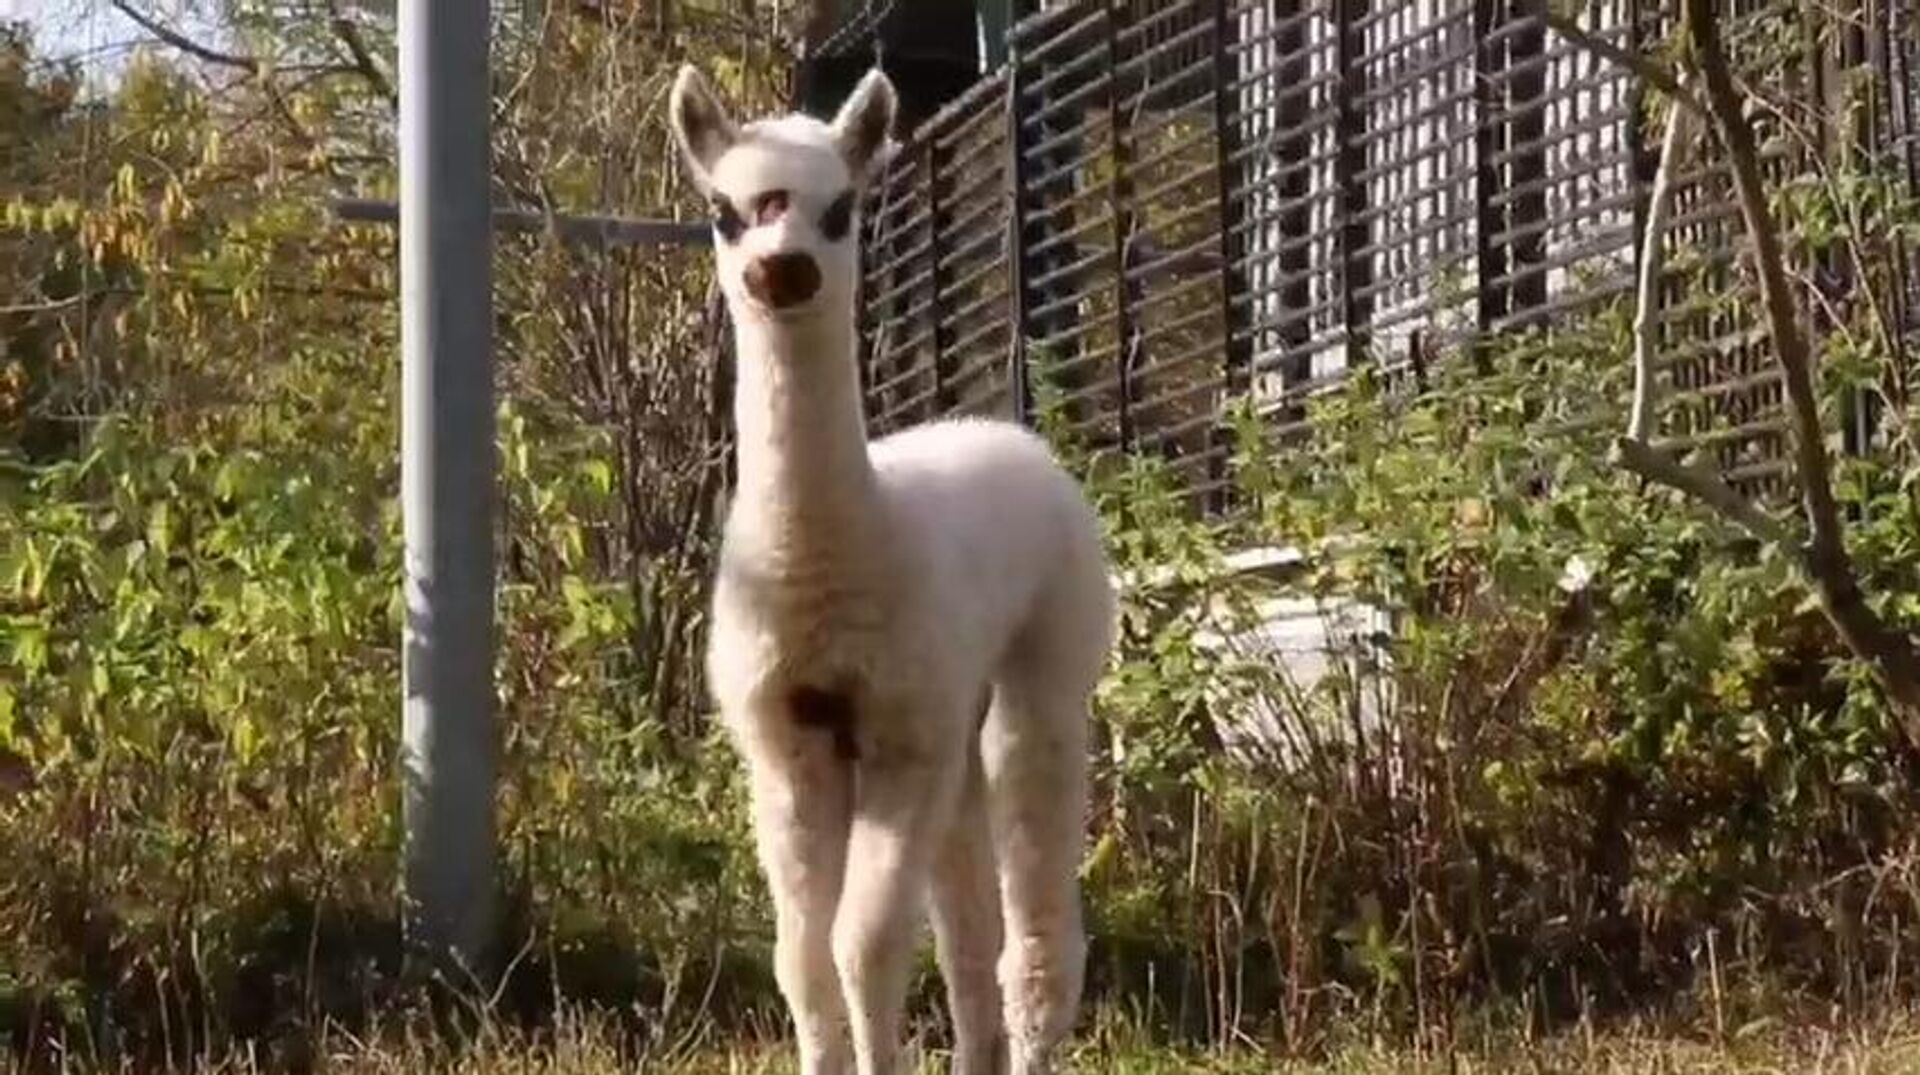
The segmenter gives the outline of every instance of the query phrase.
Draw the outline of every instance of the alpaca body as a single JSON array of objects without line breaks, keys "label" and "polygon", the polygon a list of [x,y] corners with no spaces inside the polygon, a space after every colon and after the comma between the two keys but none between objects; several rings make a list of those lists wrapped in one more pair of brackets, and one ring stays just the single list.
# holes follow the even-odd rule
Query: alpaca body
[{"label": "alpaca body", "polygon": [[[1098,524],[1076,484],[1055,462],[1044,442],[1023,428],[1006,423],[958,418],[916,427],[870,443],[871,485],[860,524],[845,516],[817,529],[805,506],[743,488],[729,511],[715,596],[709,676],[724,719],[771,716],[778,723],[794,688],[847,692],[877,702],[935,697],[964,699],[972,704],[887,725],[872,712],[856,709],[854,728],[859,757],[884,757],[892,748],[934,749],[940,740],[976,735],[989,690],[1003,673],[1043,660],[1083,695],[1090,692],[1103,667],[1114,612]],[[728,729],[750,739],[756,732],[751,722]]]},{"label": "alpaca body", "polygon": [[716,275],[728,301],[738,352],[734,408],[739,476],[723,537],[710,624],[708,679],[724,725],[748,768],[757,851],[776,909],[776,975],[794,1018],[803,1075],[898,1075],[904,1004],[923,910],[930,911],[955,1034],[954,1075],[1042,1075],[1077,1014],[1085,952],[1077,879],[1086,804],[1088,704],[1112,640],[1114,604],[1097,521],[1083,495],[1038,437],[1005,422],[945,420],[868,443],[862,414],[854,323],[858,195],[883,156],[894,100],[883,75],[871,73],[831,126],[798,115],[734,126],[692,69],[682,70],[671,104],[674,132],[694,178],[715,205]]},{"label": "alpaca body", "polygon": [[[816,368],[805,384],[784,384],[782,371],[810,368],[799,358],[742,369],[736,400],[740,482],[727,518],[714,597],[707,671],[723,723],[750,769],[759,849],[782,920],[779,977],[795,1008],[805,1073],[830,1073],[895,1071],[900,1009],[924,897],[932,913],[956,1036],[956,1075],[1045,1072],[1048,1048],[1069,1030],[1078,999],[1085,951],[1076,883],[1086,792],[1088,702],[1111,642],[1113,600],[1096,516],[1040,438],[1013,424],[960,419],[919,426],[850,450],[820,415],[835,395],[855,414],[857,386]],[[865,869],[877,847],[896,869]]]}]

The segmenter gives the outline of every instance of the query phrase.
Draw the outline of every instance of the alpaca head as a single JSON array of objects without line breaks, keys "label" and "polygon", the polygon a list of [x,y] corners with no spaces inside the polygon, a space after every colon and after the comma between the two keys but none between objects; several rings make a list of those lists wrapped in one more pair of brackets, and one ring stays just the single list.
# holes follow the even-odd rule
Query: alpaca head
[{"label": "alpaca head", "polygon": [[693,182],[708,200],[713,213],[717,276],[734,318],[785,321],[850,314],[858,269],[855,224],[863,190],[882,165],[895,112],[895,92],[878,68],[867,73],[830,124],[797,114],[736,125],[697,69],[685,65],[678,74],[670,99],[670,124]]}]

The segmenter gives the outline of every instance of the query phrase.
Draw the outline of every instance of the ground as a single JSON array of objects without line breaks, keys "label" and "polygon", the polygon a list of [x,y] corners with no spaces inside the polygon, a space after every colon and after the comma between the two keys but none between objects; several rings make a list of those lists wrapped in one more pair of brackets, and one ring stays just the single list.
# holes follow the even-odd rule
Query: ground
[{"label": "ground", "polygon": [[[1069,1071],[1102,1075],[1155,1075],[1190,1072],[1226,1075],[1465,1075],[1508,1073],[1532,1075],[1687,1075],[1713,1072],[1791,1075],[1872,1075],[1920,1072],[1920,1013],[1903,1012],[1887,1017],[1853,1020],[1840,1030],[1770,1018],[1725,1032],[1625,1027],[1604,1031],[1579,1029],[1543,1040],[1497,1040],[1451,1052],[1356,1044],[1317,1059],[1287,1059],[1250,1049],[1234,1052],[1185,1052],[1132,1046],[1100,1036],[1076,1050]],[[495,1035],[464,1057],[412,1037],[373,1046],[342,1037],[323,1049],[313,1070],[340,1075],[438,1075],[629,1075],[635,1071],[674,1075],[786,1075],[794,1069],[778,1046],[704,1047],[682,1043],[680,1059],[648,1061],[625,1054],[590,1023],[574,1023],[538,1043],[510,1035]],[[228,1075],[284,1070],[284,1058],[240,1057],[207,1070]],[[945,1072],[944,1060],[934,1052],[918,1068],[929,1075]]]}]

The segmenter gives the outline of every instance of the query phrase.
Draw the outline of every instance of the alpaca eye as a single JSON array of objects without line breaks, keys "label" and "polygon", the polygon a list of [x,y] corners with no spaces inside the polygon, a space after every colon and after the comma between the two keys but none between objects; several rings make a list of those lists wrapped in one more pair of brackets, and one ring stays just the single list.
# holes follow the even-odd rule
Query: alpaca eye
[{"label": "alpaca eye", "polygon": [[712,206],[714,227],[727,243],[737,242],[746,227],[745,221],[726,198],[713,199]]},{"label": "alpaca eye", "polygon": [[835,199],[821,216],[819,226],[823,237],[830,241],[839,241],[845,238],[849,231],[856,200],[855,191],[848,190]]},{"label": "alpaca eye", "polygon": [[787,211],[791,195],[785,190],[770,190],[755,198],[752,205],[754,217],[754,226],[763,226],[777,222]]}]

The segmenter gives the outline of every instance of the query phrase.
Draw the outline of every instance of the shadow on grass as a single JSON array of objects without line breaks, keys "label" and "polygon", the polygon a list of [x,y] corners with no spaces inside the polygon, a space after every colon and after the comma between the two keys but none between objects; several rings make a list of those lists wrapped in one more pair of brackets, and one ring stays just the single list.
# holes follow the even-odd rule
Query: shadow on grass
[{"label": "shadow on grass", "polygon": [[777,994],[763,961],[733,947],[718,945],[716,957],[668,966],[615,923],[542,921],[523,900],[508,900],[497,945],[505,973],[485,987],[452,988],[427,980],[405,960],[396,908],[317,901],[307,894],[283,887],[246,902],[176,943],[153,943],[172,931],[120,920],[109,908],[74,906],[63,912],[58,947],[31,970],[0,965],[0,1029],[16,1063],[26,1072],[65,1070],[74,1058],[149,1067],[189,1066],[213,1056],[253,1054],[273,1070],[297,1073],[314,1070],[318,1042],[328,1033],[363,1037],[426,1021],[458,1040],[483,1023],[529,1032],[551,1026],[563,1008],[602,1012],[604,1029],[639,1054],[673,1030],[663,1020],[718,1016],[738,1013],[742,1019],[766,1010]]}]

